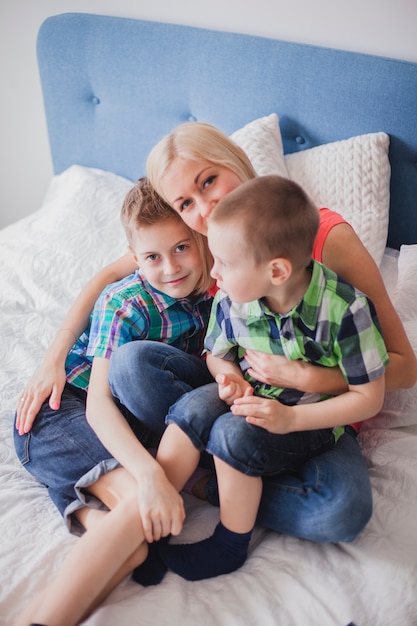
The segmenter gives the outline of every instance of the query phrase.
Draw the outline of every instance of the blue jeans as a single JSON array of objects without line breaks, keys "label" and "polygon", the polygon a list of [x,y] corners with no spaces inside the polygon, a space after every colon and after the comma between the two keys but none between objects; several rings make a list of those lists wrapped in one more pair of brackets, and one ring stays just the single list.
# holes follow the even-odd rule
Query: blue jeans
[{"label": "blue jeans", "polygon": [[109,375],[109,383],[113,396],[132,414],[161,437],[165,429],[165,418],[171,405],[187,392],[213,381],[204,360],[184,352],[170,345],[160,342],[144,340],[140,340],[124,344],[112,353],[110,360]]},{"label": "blue jeans", "polygon": [[241,416],[231,413],[227,404],[219,399],[217,383],[212,383],[194,390],[181,397],[169,411],[166,423],[175,423],[188,436],[195,448],[200,451],[206,450],[240,472],[250,476],[266,476],[281,473],[291,473],[312,457],[334,446],[334,438],[332,429],[315,430],[291,433],[284,435],[272,434],[262,428],[250,424]]},{"label": "blue jeans", "polygon": [[[75,530],[72,514],[78,509],[86,505],[99,509],[105,508],[103,504],[86,491],[89,485],[94,484],[100,476],[116,468],[119,464],[102,444],[88,423],[85,415],[86,395],[84,391],[67,384],[63,392],[59,410],[52,410],[49,406],[48,401],[44,402],[30,431],[21,436],[14,426],[14,440],[17,456],[26,470],[47,487],[49,495],[71,530]],[[136,435],[145,445],[150,435],[149,431],[131,416],[126,416]]]},{"label": "blue jeans", "polygon": [[[344,435],[339,438],[336,445],[302,464],[296,472],[263,478],[263,493],[257,523],[279,532],[318,542],[330,542],[351,541],[362,531],[372,515],[372,495],[368,471],[353,429],[348,427]],[[131,412],[145,421],[152,420],[156,424],[160,424],[163,433],[165,416],[170,409],[184,393],[213,381],[203,362],[162,343],[146,341],[139,341],[124,345],[111,356],[109,380],[113,393]],[[207,499],[213,504],[218,505],[217,483],[214,476],[206,488]]]}]

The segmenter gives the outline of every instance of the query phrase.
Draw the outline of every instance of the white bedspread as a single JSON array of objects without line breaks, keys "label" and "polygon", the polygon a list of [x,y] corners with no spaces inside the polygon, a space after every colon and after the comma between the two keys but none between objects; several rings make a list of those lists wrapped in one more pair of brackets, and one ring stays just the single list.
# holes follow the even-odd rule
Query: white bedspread
[{"label": "white bedspread", "polygon": [[[171,626],[175,624],[194,626],[347,626],[351,621],[357,626],[417,626],[417,426],[401,428],[377,428],[360,433],[360,442],[369,467],[374,497],[374,515],[361,536],[351,544],[321,545],[257,529],[248,561],[238,572],[207,581],[187,582],[170,572],[158,587],[143,588],[126,579],[85,623],[90,626],[111,625]],[[40,211],[0,232],[1,363],[0,368],[0,465],[1,479],[0,502],[0,625],[9,626],[18,612],[54,574],[76,538],[69,535],[46,491],[20,465],[14,454],[12,427],[15,403],[24,383],[34,370],[73,298],[87,279],[106,262],[123,252],[125,245],[118,214],[122,199],[131,183],[111,174],[111,185],[108,176],[78,168],[73,168],[53,181],[48,195]],[[217,521],[218,510],[189,496],[186,500],[188,516],[181,540],[192,540],[207,536]]]}]

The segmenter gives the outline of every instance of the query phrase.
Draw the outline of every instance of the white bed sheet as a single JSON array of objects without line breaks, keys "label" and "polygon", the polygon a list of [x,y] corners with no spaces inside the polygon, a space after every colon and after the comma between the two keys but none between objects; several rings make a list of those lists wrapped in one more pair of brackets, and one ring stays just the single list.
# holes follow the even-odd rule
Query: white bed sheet
[{"label": "white bed sheet", "polygon": [[[403,428],[377,428],[360,433],[360,442],[369,467],[374,497],[374,514],[368,526],[357,540],[350,544],[320,545],[257,528],[248,561],[234,574],[206,581],[187,582],[170,572],[158,587],[143,588],[126,579],[85,623],[89,626],[115,625],[168,626],[174,624],[209,626],[345,626],[351,622],[358,626],[417,626],[417,426],[410,425]],[[0,232],[0,291],[1,305],[0,338],[2,349],[0,372],[0,625],[9,626],[19,611],[54,575],[76,538],[69,534],[46,492],[20,465],[14,453],[12,433],[13,416],[18,394],[35,368],[73,298],[87,279],[101,266],[124,251],[125,245],[118,214],[122,199],[131,185],[129,181],[107,173],[75,167],[53,180],[45,202],[38,212]],[[188,516],[181,540],[194,540],[208,535],[218,519],[218,510],[186,495]],[[387,281],[393,286],[396,282],[397,258],[391,254],[385,257]]]}]

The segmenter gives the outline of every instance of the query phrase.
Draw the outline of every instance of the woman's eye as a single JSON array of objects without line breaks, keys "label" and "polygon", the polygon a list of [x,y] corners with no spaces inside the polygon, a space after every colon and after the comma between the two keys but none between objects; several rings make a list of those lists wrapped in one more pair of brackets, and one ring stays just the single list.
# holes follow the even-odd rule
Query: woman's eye
[{"label": "woman's eye", "polygon": [[183,252],[188,249],[189,246],[186,244],[181,244],[176,247],[176,252]]},{"label": "woman's eye", "polygon": [[184,211],[190,206],[191,202],[190,200],[187,200],[182,203],[181,202],[180,208],[180,212]]},{"label": "woman's eye", "polygon": [[213,175],[211,176],[210,176],[206,179],[204,181],[202,186],[203,188],[204,189],[210,186],[214,181],[216,177],[217,176]]}]

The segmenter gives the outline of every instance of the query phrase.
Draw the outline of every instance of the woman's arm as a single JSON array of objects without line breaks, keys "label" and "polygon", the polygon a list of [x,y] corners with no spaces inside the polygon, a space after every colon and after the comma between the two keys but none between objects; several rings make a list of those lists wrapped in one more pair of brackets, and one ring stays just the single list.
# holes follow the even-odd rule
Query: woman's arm
[{"label": "woman's arm", "polygon": [[401,388],[411,387],[417,379],[417,360],[406,334],[401,321],[388,295],[380,272],[376,264],[352,228],[346,224],[339,224],[333,228],[327,236],[323,250],[323,263],[368,296],[374,304],[380,323],[390,362],[386,369],[385,378],[386,391],[390,391]]},{"label": "woman's arm", "polygon": [[101,357],[94,357],[93,362],[87,399],[86,415],[89,423],[103,444],[109,451],[133,477],[138,485],[138,496],[139,508],[146,540],[151,542],[169,534],[177,535],[181,530],[185,515],[183,500],[177,491],[170,483],[161,467],[139,441],[134,434],[128,423],[115,404],[108,383],[109,360]]},{"label": "woman's arm", "polygon": [[237,399],[230,410],[235,414],[245,416],[248,423],[258,426],[272,433],[279,434],[286,434],[292,432],[330,428],[368,419],[378,413],[383,403],[385,384],[383,375],[379,378],[361,385],[349,386],[347,392],[322,401],[309,404],[300,404],[293,406],[287,406],[275,400],[256,396]]},{"label": "woman's arm", "polygon": [[43,402],[49,397],[49,403],[52,409],[58,409],[66,379],[64,366],[66,357],[71,348],[88,324],[90,315],[96,300],[106,285],[121,279],[134,271],[137,267],[130,252],[103,269],[85,286],[71,307],[47,350],[39,367],[26,384],[18,402],[17,413],[17,428],[23,432],[28,432]]}]

